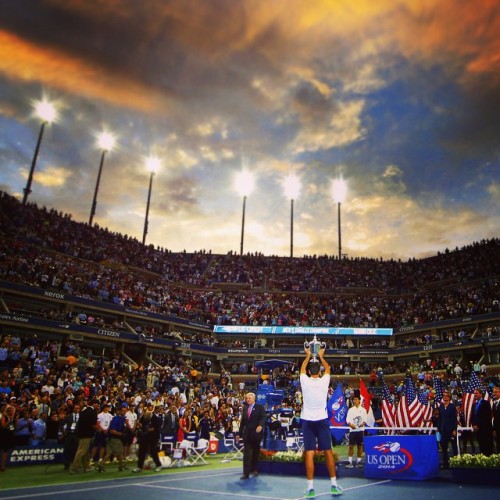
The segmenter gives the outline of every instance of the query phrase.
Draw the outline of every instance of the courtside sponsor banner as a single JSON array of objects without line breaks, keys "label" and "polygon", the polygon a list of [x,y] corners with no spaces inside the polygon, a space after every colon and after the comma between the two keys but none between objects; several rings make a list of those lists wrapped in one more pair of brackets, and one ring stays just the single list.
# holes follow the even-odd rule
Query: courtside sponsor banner
[{"label": "courtside sponsor banner", "polygon": [[8,457],[7,466],[22,465],[36,465],[53,463],[54,464],[63,462],[64,454],[64,446],[57,444],[51,444],[49,445],[43,445],[35,447],[24,446],[22,447],[17,447],[11,451]]},{"label": "courtside sponsor banner", "polygon": [[365,474],[366,478],[383,478],[409,480],[425,480],[439,475],[439,458],[435,435],[413,435],[411,436],[369,436],[364,438],[364,444],[366,457]]}]

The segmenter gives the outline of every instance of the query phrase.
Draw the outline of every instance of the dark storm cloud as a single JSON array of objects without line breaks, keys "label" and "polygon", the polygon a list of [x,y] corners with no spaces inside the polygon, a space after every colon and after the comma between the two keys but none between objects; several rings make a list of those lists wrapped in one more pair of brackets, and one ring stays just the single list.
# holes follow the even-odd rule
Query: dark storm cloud
[{"label": "dark storm cloud", "polygon": [[469,84],[464,93],[463,105],[449,114],[454,118],[449,124],[449,128],[444,132],[442,138],[444,143],[459,155],[466,155],[472,157],[490,156],[492,150],[498,152],[500,145],[500,77],[492,77],[492,75],[482,75]]}]

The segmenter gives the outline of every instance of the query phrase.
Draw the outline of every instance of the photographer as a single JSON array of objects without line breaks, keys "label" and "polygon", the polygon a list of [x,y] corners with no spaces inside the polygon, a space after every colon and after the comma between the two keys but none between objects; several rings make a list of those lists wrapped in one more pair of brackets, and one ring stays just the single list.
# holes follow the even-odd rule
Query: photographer
[{"label": "photographer", "polygon": [[153,405],[151,404],[138,420],[137,429],[138,453],[138,462],[137,467],[132,470],[132,472],[141,472],[143,469],[145,459],[148,453],[153,460],[156,466],[155,471],[157,472],[161,470],[161,463],[158,454],[158,446],[160,437],[161,423],[159,418],[153,413]]}]

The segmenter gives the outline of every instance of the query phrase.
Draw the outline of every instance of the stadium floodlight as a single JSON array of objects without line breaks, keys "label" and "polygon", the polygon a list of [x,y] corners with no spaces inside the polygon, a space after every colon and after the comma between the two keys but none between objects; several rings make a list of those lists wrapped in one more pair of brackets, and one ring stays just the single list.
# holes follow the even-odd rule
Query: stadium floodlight
[{"label": "stadium floodlight", "polygon": [[338,206],[338,248],[339,260],[343,259],[342,258],[341,227],[341,205],[345,200],[347,192],[347,185],[345,181],[342,178],[336,179],[332,182],[332,195],[334,200]]},{"label": "stadium floodlight", "polygon": [[35,116],[41,120],[41,125],[32,161],[25,189],[22,204],[26,205],[29,194],[30,196],[34,172],[36,165],[38,156],[45,127],[45,125],[54,122],[57,118],[57,111],[54,105],[45,100],[35,102]]},{"label": "stadium floodlight", "polygon": [[146,167],[150,174],[148,194],[147,200],[145,220],[144,226],[142,243],[145,244],[147,232],[148,232],[148,221],[150,204],[152,189],[153,179],[154,175],[158,172],[161,166],[160,160],[156,157],[151,156],[146,159]]},{"label": "stadium floodlight", "polygon": [[284,180],[285,195],[289,198],[291,203],[290,226],[290,257],[293,258],[293,251],[294,217],[294,201],[298,196],[300,192],[301,186],[299,178],[295,174],[291,174]]},{"label": "stadium floodlight", "polygon": [[97,145],[102,151],[95,188],[91,209],[89,220],[89,225],[92,226],[94,215],[95,217],[97,202],[97,197],[99,189],[101,176],[105,157],[107,152],[111,151],[114,146],[116,141],[115,137],[111,132],[103,131],[98,135],[97,140]]},{"label": "stadium floodlight", "polygon": [[246,200],[248,195],[250,195],[254,188],[254,177],[249,171],[243,170],[236,176],[236,187],[238,192],[243,198],[242,223],[241,231],[240,250],[240,255],[243,255],[244,235],[245,222],[246,204]]}]

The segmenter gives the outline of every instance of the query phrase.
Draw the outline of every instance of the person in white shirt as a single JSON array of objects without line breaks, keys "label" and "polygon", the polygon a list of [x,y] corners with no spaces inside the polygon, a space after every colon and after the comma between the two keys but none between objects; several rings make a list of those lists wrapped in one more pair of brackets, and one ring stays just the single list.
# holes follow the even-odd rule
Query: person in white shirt
[{"label": "person in white shirt", "polygon": [[346,419],[346,423],[350,427],[349,440],[349,464],[345,467],[349,468],[353,468],[354,445],[357,445],[357,461],[356,465],[360,468],[361,464],[362,450],[364,430],[367,420],[367,413],[364,407],[361,406],[360,395],[356,391],[353,398],[353,406],[348,411]]},{"label": "person in white shirt", "polygon": [[[300,372],[300,381],[303,397],[303,404],[301,416],[304,443],[307,487],[306,498],[314,498],[315,494],[313,485],[314,471],[314,456],[316,449],[325,453],[327,467],[331,480],[331,493],[336,496],[342,494],[342,488],[337,484],[330,429],[326,406],[330,381],[330,367],[324,358],[325,349],[320,349],[319,354],[320,363],[315,359],[310,362],[311,358],[310,348],[305,349],[306,357],[302,364]],[[321,364],[324,369],[324,375],[320,376]],[[306,373],[309,371],[310,376]]]},{"label": "person in white shirt", "polygon": [[111,405],[109,403],[105,403],[100,414],[97,415],[97,429],[91,454],[92,458],[98,450],[99,458],[97,465],[97,470],[102,471],[104,470],[104,463],[106,452],[106,448],[109,426],[113,417],[110,413],[110,409]]},{"label": "person in white shirt", "polygon": [[123,403],[122,406],[127,408],[127,411],[125,415],[126,427],[125,435],[123,439],[124,447],[124,456],[127,461],[132,461],[134,457],[131,457],[131,446],[133,442],[134,437],[137,426],[137,415],[132,409],[128,407],[127,403]]}]

